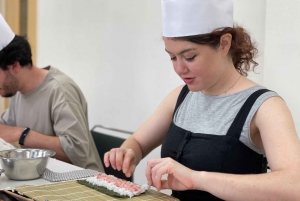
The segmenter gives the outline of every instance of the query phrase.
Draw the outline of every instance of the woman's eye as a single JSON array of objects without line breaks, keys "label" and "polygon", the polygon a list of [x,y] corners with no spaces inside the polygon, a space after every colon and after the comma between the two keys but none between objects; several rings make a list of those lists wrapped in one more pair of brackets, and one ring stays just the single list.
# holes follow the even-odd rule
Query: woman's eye
[{"label": "woman's eye", "polygon": [[171,57],[171,60],[174,61],[176,60],[176,57]]},{"label": "woman's eye", "polygon": [[188,61],[193,61],[193,60],[196,56],[195,54],[194,56],[189,58],[184,58]]}]

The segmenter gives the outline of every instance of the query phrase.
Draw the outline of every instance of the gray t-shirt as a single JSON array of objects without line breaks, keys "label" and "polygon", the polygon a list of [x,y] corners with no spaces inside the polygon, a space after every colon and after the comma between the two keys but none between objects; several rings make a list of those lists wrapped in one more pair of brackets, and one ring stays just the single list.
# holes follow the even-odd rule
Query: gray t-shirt
[{"label": "gray t-shirt", "polygon": [[[248,97],[254,92],[260,89],[264,89],[266,88],[258,85],[247,89],[243,91],[223,96],[215,96],[203,94],[202,92],[195,92],[189,91],[186,97],[180,106],[177,110],[174,117],[174,122],[177,126],[189,131],[196,133],[210,134],[219,135],[226,135],[227,132],[238,112]],[[245,123],[240,137],[240,141],[253,150],[258,153],[265,155],[264,151],[256,146],[252,141],[250,137],[250,124],[253,117],[256,112],[261,105],[266,100],[271,97],[278,96],[278,94],[272,91],[263,94],[257,99],[250,111]]]},{"label": "gray t-shirt", "polygon": [[50,67],[47,75],[43,82],[34,90],[26,94],[22,94],[19,92],[11,98],[10,105],[8,109],[0,116],[0,122],[6,125],[22,127],[28,127],[40,133],[51,136],[58,136],[64,151],[74,165],[84,168],[92,169],[103,172],[103,167],[101,162],[95,145],[89,130],[87,115],[87,104],[83,94],[75,82],[70,78],[56,68]]}]

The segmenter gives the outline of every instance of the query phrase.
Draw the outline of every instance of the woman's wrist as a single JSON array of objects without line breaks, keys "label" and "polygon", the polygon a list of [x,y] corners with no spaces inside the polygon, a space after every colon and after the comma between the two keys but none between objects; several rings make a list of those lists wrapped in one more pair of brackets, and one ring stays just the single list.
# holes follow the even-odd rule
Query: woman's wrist
[{"label": "woman's wrist", "polygon": [[197,190],[201,190],[203,191],[205,186],[204,183],[205,185],[206,175],[207,177],[207,172],[203,171],[193,171],[192,177],[194,186],[193,189]]}]

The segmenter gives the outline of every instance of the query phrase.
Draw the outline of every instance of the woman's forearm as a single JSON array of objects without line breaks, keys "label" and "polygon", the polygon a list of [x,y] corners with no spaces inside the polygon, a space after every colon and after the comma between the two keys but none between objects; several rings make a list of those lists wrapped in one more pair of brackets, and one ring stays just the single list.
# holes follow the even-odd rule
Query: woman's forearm
[{"label": "woman's forearm", "polygon": [[121,146],[120,148],[131,149],[132,149],[135,154],[136,160],[136,165],[138,165],[138,163],[142,160],[143,156],[142,150],[139,144],[136,139],[132,136],[130,136]]},{"label": "woman's forearm", "polygon": [[251,201],[282,200],[300,200],[300,172],[295,169],[291,169],[289,170],[282,170],[274,172],[262,174],[250,175],[239,175],[219,173],[205,172],[198,172],[197,178],[195,182],[195,188],[199,190],[203,190],[208,192],[224,200]]}]

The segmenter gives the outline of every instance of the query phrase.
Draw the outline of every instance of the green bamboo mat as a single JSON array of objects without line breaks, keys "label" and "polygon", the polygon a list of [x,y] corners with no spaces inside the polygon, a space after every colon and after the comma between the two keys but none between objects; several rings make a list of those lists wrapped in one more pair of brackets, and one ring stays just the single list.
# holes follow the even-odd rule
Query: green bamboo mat
[{"label": "green bamboo mat", "polygon": [[131,198],[122,198],[114,197],[107,195],[85,186],[77,183],[77,181],[68,181],[66,182],[59,182],[51,184],[42,185],[38,186],[26,185],[15,187],[15,190],[22,194],[27,196],[37,201],[72,201],[83,201],[81,200],[90,201],[115,201],[120,200],[141,201],[150,201],[154,200],[169,201],[178,201],[178,199],[151,189],[148,190],[144,193],[138,196],[135,196]]}]

